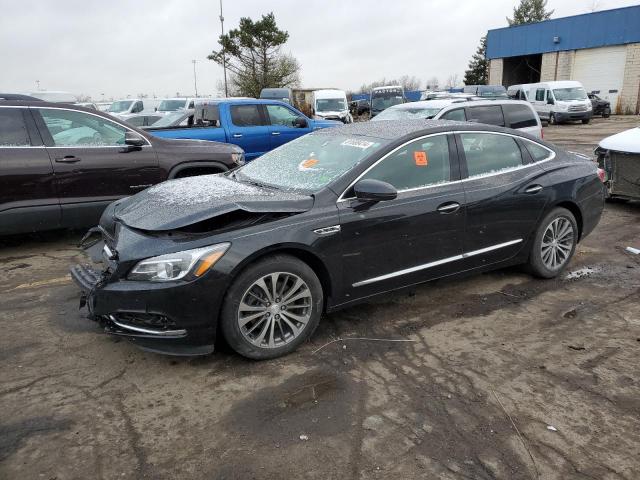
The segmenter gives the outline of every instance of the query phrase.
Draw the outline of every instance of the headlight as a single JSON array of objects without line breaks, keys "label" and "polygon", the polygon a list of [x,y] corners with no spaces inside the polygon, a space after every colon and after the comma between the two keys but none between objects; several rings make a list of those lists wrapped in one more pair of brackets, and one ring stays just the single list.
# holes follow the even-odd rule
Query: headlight
[{"label": "headlight", "polygon": [[244,152],[232,152],[231,157],[234,163],[235,163],[239,166],[241,166],[245,164],[245,156]]},{"label": "headlight", "polygon": [[144,281],[155,281],[159,282],[179,280],[191,272],[195,277],[199,277],[203,275],[222,257],[229,247],[231,243],[220,243],[212,246],[173,253],[150,258],[143,260],[136,264],[127,277],[129,280]]}]

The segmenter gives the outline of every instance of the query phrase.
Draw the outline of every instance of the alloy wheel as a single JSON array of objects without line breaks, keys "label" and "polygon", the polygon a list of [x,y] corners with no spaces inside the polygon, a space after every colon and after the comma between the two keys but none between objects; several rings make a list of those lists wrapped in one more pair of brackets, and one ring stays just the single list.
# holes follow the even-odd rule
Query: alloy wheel
[{"label": "alloy wheel", "polygon": [[284,272],[276,272],[262,277],[254,282],[245,292],[239,305],[237,315],[238,326],[244,338],[254,345],[260,348],[277,348],[291,342],[300,335],[311,318],[313,300],[311,292],[305,281],[295,274]]},{"label": "alloy wheel", "polygon": [[541,255],[542,261],[547,268],[551,270],[558,270],[568,261],[572,252],[574,244],[574,231],[572,223],[566,217],[557,217],[547,227],[542,238],[541,249]]}]

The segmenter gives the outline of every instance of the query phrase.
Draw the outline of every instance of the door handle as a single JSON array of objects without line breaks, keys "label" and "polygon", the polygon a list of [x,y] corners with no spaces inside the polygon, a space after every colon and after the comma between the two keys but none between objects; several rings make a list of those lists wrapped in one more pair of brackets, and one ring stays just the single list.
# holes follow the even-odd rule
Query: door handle
[{"label": "door handle", "polygon": [[231,136],[234,138],[240,138],[244,135],[237,133],[236,133]]},{"label": "door handle", "polygon": [[272,132],[272,135],[276,136],[280,135],[280,132]]},{"label": "door handle", "polygon": [[71,155],[66,155],[68,156],[61,157],[57,157],[55,158],[55,162],[60,163],[76,163],[82,160],[78,157]]},{"label": "door handle", "polygon": [[460,208],[460,204],[456,202],[448,202],[441,205],[437,208],[437,211],[443,214],[447,214],[456,212]]},{"label": "door handle", "polygon": [[525,193],[530,194],[534,194],[539,192],[544,188],[540,185],[536,184],[535,185],[531,185],[527,187],[524,191]]}]

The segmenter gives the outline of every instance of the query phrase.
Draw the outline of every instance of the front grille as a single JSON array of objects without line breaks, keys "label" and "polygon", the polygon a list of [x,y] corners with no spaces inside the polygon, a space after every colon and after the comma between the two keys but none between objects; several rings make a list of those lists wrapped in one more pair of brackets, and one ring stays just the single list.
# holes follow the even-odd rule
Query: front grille
[{"label": "front grille", "polygon": [[621,195],[631,197],[640,198],[640,154],[628,154],[620,152],[610,152],[611,178],[611,193],[614,195]]},{"label": "front grille", "polygon": [[587,107],[584,105],[572,105],[568,107],[568,111],[571,112],[582,112],[587,110]]},{"label": "front grille", "polygon": [[166,330],[173,329],[177,326],[175,322],[164,315],[148,313],[128,312],[121,312],[114,315],[117,320],[126,324],[134,326],[150,328],[161,330]]}]

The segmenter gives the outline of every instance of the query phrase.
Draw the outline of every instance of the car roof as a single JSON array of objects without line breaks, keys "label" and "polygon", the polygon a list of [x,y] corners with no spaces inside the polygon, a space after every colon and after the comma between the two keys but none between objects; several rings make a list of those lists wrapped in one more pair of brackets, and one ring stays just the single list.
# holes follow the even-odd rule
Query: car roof
[{"label": "car roof", "polygon": [[[407,136],[416,136],[415,134],[427,135],[433,133],[463,130],[475,130],[504,132],[514,134],[513,130],[490,125],[473,123],[444,120],[428,120],[421,119],[417,120],[384,120],[373,122],[357,122],[319,130],[316,130],[312,135],[326,135],[365,136],[389,140],[394,140],[403,138]],[[516,131],[517,134],[521,133]]]},{"label": "car roof", "polygon": [[43,101],[35,97],[29,95],[10,93],[0,93],[0,100],[3,101],[13,101],[17,100],[24,101],[38,101],[42,102]]}]

